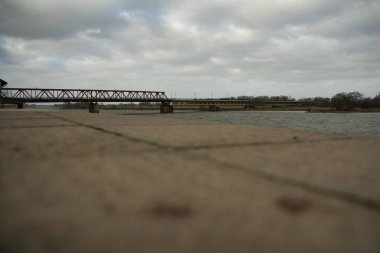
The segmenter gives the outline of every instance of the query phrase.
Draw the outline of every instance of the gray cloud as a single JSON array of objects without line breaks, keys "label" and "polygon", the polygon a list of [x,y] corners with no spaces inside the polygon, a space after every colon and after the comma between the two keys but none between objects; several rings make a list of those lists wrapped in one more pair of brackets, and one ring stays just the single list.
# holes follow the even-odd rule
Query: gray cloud
[{"label": "gray cloud", "polygon": [[195,91],[200,96],[218,96],[247,94],[252,95],[270,95],[281,94],[297,96],[330,96],[337,92],[357,90],[371,96],[380,91],[380,27],[380,2],[367,0],[357,1],[324,0],[318,1],[295,0],[287,1],[218,0],[200,1],[137,1],[105,0],[95,1],[1,0],[0,5],[0,67],[2,79],[8,80],[10,85],[32,87],[78,87],[164,90],[182,96],[192,97]]}]

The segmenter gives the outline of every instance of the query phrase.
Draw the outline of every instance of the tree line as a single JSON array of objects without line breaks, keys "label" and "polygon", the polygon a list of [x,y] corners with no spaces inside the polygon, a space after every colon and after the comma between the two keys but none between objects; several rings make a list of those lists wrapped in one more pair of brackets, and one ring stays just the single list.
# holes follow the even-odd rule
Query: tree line
[{"label": "tree line", "polygon": [[231,99],[248,100],[252,100],[257,102],[278,101],[295,101],[309,103],[315,103],[328,104],[335,108],[339,110],[349,110],[358,107],[365,109],[372,108],[380,108],[380,92],[373,98],[369,97],[365,97],[362,93],[356,91],[354,92],[342,92],[335,94],[332,98],[326,97],[312,97],[302,98],[296,99],[290,96],[283,96],[285,95],[277,96],[240,96],[236,97],[224,98],[222,99]]}]

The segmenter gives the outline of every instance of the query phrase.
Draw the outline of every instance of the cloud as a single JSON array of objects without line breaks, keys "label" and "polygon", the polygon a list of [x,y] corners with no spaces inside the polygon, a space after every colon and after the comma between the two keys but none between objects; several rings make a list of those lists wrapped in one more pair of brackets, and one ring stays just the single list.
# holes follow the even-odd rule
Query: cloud
[{"label": "cloud", "polygon": [[372,96],[380,91],[380,17],[380,5],[378,1],[365,0],[357,1],[323,0],[319,1],[291,0],[256,1],[251,0],[165,1],[141,1],[102,0],[98,1],[4,0],[0,2],[0,66],[2,79],[9,80],[10,86],[43,87],[69,87],[137,89],[175,91],[180,96],[192,97],[195,91],[200,96],[218,96],[247,94],[256,95],[331,96],[336,92],[358,90]]}]

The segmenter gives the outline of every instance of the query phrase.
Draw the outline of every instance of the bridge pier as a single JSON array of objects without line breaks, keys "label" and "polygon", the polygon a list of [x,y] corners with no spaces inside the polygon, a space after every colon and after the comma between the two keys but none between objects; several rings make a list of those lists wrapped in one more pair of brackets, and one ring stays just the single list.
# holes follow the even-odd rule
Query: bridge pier
[{"label": "bridge pier", "polygon": [[162,102],[160,108],[160,113],[173,113],[173,106],[171,102]]},{"label": "bridge pier", "polygon": [[255,109],[255,105],[251,104],[246,104],[245,106],[244,104],[244,109],[247,110]]},{"label": "bridge pier", "polygon": [[17,107],[17,109],[23,109],[24,107],[24,103],[16,103]]},{"label": "bridge pier", "polygon": [[89,113],[99,113],[99,108],[98,103],[94,102],[90,102],[89,107]]},{"label": "bridge pier", "polygon": [[210,105],[208,110],[211,111],[219,111],[220,109],[220,107],[216,105]]}]

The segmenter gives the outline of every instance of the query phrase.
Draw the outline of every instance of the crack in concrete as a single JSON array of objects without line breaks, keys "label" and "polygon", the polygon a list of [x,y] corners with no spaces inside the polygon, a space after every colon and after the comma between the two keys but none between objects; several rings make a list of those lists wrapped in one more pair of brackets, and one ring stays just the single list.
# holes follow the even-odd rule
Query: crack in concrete
[{"label": "crack in concrete", "polygon": [[61,117],[55,115],[51,115],[46,113],[42,113],[42,114],[50,116],[54,118],[58,119],[75,124],[76,125],[89,128],[95,130],[112,135],[119,137],[127,138],[128,140],[139,143],[142,143],[154,146],[158,148],[164,149],[168,149],[169,147],[170,146],[163,145],[153,141],[149,141],[142,139],[130,136],[120,133],[104,129],[104,128],[99,127],[88,124],[81,123],[73,120],[71,120]]},{"label": "crack in concrete", "polygon": [[289,139],[288,141],[274,142],[260,142],[238,143],[217,144],[213,145],[203,145],[181,146],[174,146],[162,144],[157,142],[131,136],[121,133],[113,131],[108,130],[101,127],[83,123],[61,117],[55,115],[45,114],[52,117],[81,126],[93,129],[105,133],[114,135],[119,137],[123,137],[135,142],[143,143],[147,144],[152,145],[159,148],[172,150],[179,151],[196,150],[209,149],[218,149],[238,147],[259,146],[278,145],[295,144],[310,143],[314,143],[332,141],[340,141],[360,139],[366,139],[366,137],[351,137],[347,136],[327,139],[323,139],[299,140]]},{"label": "crack in concrete", "polygon": [[228,169],[237,170],[271,182],[274,182],[304,190],[309,192],[318,194],[325,197],[337,199],[349,203],[369,209],[377,211],[380,211],[380,201],[358,195],[354,193],[323,187],[292,178],[276,175],[277,174],[267,172],[261,169],[253,169],[230,162],[221,162],[207,155],[199,155],[184,153],[183,151],[199,150],[204,149],[230,148],[233,147],[254,146],[273,145],[296,144],[315,142],[337,141],[341,141],[357,139],[368,139],[364,137],[352,137],[336,138],[324,140],[314,140],[302,141],[298,140],[279,142],[264,142],[240,144],[203,145],[188,147],[175,147],[167,145],[163,145],[159,143],[129,136],[124,134],[107,130],[103,128],[78,122],[54,115],[43,113],[42,114],[66,121],[78,125],[116,136],[126,138],[131,141],[142,143],[154,146],[158,148],[178,152],[184,155],[199,159],[203,159]]},{"label": "crack in concrete", "polygon": [[193,150],[222,149],[226,149],[238,147],[262,146],[279,145],[297,144],[312,143],[324,142],[331,141],[342,141],[358,139],[362,139],[363,138],[342,137],[340,138],[333,138],[324,140],[320,139],[302,140],[295,140],[272,142],[260,142],[238,143],[217,144],[213,145],[196,145],[188,147],[184,146],[172,147],[178,150],[185,150],[183,151],[189,150],[189,151]]},{"label": "crack in concrete", "polygon": [[31,125],[33,126],[20,126],[4,127],[0,127],[0,131],[2,129],[13,129],[11,130],[16,129],[21,129],[38,128],[57,128],[74,127],[78,127],[78,125],[47,125],[39,126],[35,126]]},{"label": "crack in concrete", "polygon": [[247,174],[251,174],[260,178],[270,181],[275,182],[294,187],[302,189],[312,193],[316,193],[323,196],[332,198],[336,199],[370,209],[377,211],[380,211],[380,201],[362,196],[351,192],[343,191],[336,189],[323,187],[319,185],[311,184],[305,181],[300,180],[271,173],[261,169],[254,169],[239,165],[234,163],[228,162],[222,162],[217,160],[210,157],[206,158],[214,163],[229,169],[238,170],[243,172]]},{"label": "crack in concrete", "polygon": [[49,119],[51,118],[42,117],[44,118],[40,117],[38,118],[30,117],[32,118],[28,118],[18,117],[20,118],[15,117],[13,118],[1,118],[1,120],[43,120]]}]

